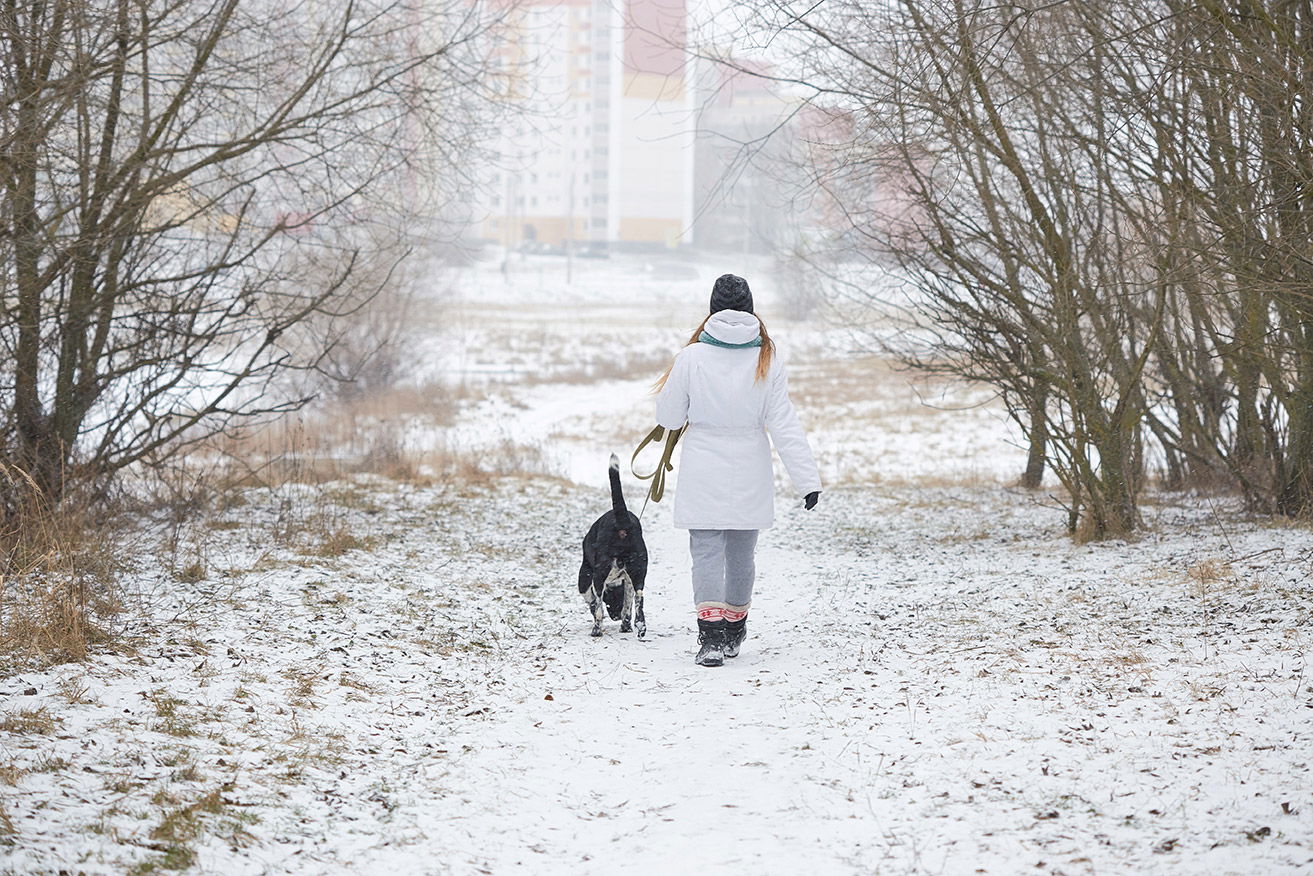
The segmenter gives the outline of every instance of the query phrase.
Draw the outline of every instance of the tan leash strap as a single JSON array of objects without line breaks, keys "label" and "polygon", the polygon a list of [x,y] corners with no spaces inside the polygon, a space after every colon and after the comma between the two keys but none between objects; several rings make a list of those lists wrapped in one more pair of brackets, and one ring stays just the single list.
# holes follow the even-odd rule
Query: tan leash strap
[{"label": "tan leash strap", "polygon": [[[664,495],[667,474],[673,470],[672,456],[675,448],[686,427],[670,430],[667,435],[664,427],[658,425],[641,441],[631,458],[631,473],[639,479],[652,481],[639,516],[641,518],[649,500],[659,503]],[[638,472],[635,468],[638,456],[651,443],[662,440],[665,436],[665,444],[659,463],[653,472],[645,475]]]}]

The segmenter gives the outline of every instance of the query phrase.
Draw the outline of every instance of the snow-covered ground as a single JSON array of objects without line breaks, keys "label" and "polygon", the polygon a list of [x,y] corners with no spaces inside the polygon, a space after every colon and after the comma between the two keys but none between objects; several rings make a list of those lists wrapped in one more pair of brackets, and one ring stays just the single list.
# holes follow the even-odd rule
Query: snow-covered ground
[{"label": "snow-covered ground", "polygon": [[[372,476],[317,487],[246,490],[191,525],[182,542],[204,559],[205,579],[183,584],[145,550],[131,579],[139,619],[120,648],[87,661],[0,679],[0,806],[12,829],[0,849],[0,870],[11,873],[452,873],[1296,873],[1313,869],[1313,694],[1304,678],[1313,604],[1310,529],[1248,518],[1223,499],[1149,496],[1146,532],[1135,542],[1072,544],[1054,501],[1005,486],[1021,465],[1014,435],[980,390],[916,383],[823,325],[774,320],[764,264],[744,267],[774,333],[790,348],[793,393],[818,452],[827,489],[817,510],[804,513],[782,487],[777,527],[761,539],[758,588],[743,654],[717,670],[694,667],[687,548],[666,503],[647,507],[649,637],[642,642],[610,625],[599,640],[574,586],[581,534],[606,505],[605,458],[632,445],[651,423],[647,386],[701,315],[711,276],[666,282],[633,260],[581,265],[575,285],[563,287],[559,259],[517,265],[506,288],[495,268],[477,266],[415,367],[480,380],[454,426],[413,423],[410,439],[477,455],[529,444],[539,470],[458,483],[399,483]],[[640,483],[626,480],[631,507],[640,506]],[[169,527],[145,521],[143,543]]]}]

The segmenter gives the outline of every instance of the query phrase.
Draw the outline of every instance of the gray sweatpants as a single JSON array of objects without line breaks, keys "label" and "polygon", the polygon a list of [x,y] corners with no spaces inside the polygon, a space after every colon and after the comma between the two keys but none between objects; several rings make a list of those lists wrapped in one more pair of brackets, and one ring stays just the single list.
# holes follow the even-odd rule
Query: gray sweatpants
[{"label": "gray sweatpants", "polygon": [[745,617],[750,606],[755,574],[755,548],[758,536],[758,530],[718,530],[690,529],[690,549],[692,560],[692,575],[693,595],[698,618],[704,620],[724,619],[736,621]]}]

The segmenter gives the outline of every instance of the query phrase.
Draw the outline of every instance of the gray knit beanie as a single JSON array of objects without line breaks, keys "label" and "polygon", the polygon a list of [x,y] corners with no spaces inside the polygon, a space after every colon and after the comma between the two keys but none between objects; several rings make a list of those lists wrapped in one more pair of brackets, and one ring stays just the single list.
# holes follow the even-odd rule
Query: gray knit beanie
[{"label": "gray knit beanie", "polygon": [[715,281],[710,301],[710,313],[715,313],[722,310],[732,310],[753,313],[753,300],[747,281],[740,277],[732,274],[726,274],[721,276]]}]

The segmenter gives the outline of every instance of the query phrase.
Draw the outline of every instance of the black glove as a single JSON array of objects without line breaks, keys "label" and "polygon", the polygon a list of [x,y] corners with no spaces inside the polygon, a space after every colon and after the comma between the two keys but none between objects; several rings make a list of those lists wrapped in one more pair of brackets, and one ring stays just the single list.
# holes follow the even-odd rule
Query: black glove
[{"label": "black glove", "polygon": [[805,510],[812,510],[818,502],[820,491],[813,491],[805,496],[805,505],[804,503]]}]

